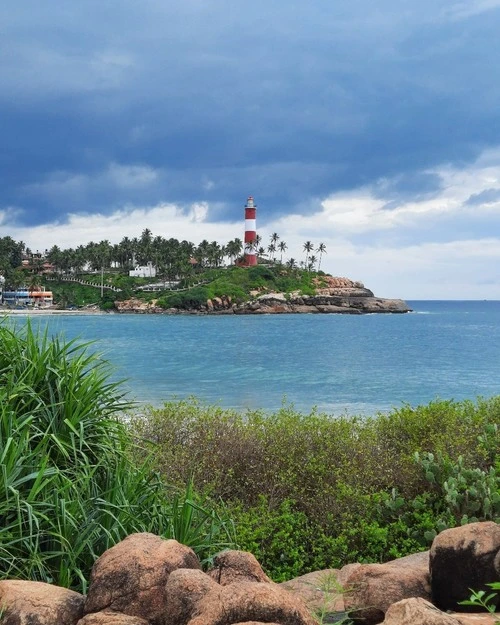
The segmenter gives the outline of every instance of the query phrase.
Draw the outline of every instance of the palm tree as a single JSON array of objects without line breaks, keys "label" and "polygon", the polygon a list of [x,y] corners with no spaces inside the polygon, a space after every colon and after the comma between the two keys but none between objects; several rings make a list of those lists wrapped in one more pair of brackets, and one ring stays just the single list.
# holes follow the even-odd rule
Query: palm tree
[{"label": "palm tree", "polygon": [[308,262],[309,254],[314,248],[312,243],[310,242],[312,241],[306,241],[303,246],[303,248],[306,253],[305,267],[307,268]]},{"label": "palm tree", "polygon": [[290,269],[294,269],[296,266],[296,262],[294,258],[290,258],[287,263],[287,265]]},{"label": "palm tree", "polygon": [[309,258],[309,262],[308,269],[310,271],[312,271],[317,260],[317,257],[313,255]]},{"label": "palm tree", "polygon": [[276,247],[274,243],[270,243],[267,248],[267,250],[271,257],[271,261],[275,262],[274,261],[274,255],[276,251]]},{"label": "palm tree", "polygon": [[324,243],[320,243],[316,251],[320,254],[319,258],[318,271],[320,271],[322,256],[325,252],[326,254],[326,246]]},{"label": "palm tree", "polygon": [[273,244],[276,246],[277,243],[280,238],[278,234],[277,233],[273,233],[270,239],[272,244]]},{"label": "palm tree", "polygon": [[242,241],[237,238],[228,242],[226,246],[226,252],[230,259],[230,264],[234,264],[235,259],[241,254],[243,247]]},{"label": "palm tree", "polygon": [[280,250],[281,253],[280,258],[280,264],[282,264],[282,260],[284,251],[286,251],[287,247],[287,245],[285,241],[281,241],[278,246]]}]

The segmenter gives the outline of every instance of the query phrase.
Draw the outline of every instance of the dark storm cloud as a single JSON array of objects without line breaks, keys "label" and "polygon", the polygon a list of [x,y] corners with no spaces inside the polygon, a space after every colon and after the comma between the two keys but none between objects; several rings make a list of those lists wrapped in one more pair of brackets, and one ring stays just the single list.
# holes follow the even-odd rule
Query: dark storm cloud
[{"label": "dark storm cloud", "polygon": [[310,4],[295,0],[247,3],[237,0],[150,0],[139,4],[131,0],[71,2],[53,0],[49,5],[27,0],[22,3],[6,0],[0,8],[2,59],[0,67],[0,118],[4,124],[0,162],[0,207],[17,207],[26,225],[63,218],[69,212],[109,212],[125,204],[213,202],[211,220],[229,219],[252,192],[271,218],[292,208],[307,212],[318,210],[320,200],[330,193],[395,178],[386,188],[389,201],[427,197],[439,188],[438,178],[424,171],[441,163],[466,164],[482,150],[497,143],[500,129],[497,105],[500,88],[491,73],[491,59],[499,57],[498,9],[461,17],[462,4],[446,0],[358,2],[322,0]]}]

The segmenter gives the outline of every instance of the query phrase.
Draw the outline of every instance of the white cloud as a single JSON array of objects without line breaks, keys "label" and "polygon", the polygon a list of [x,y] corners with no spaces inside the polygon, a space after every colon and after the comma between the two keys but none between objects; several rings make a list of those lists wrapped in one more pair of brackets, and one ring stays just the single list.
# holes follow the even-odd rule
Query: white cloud
[{"label": "white cloud", "polygon": [[[320,211],[307,215],[293,214],[274,220],[258,228],[266,248],[272,232],[277,232],[287,244],[286,258],[304,259],[303,243],[309,239],[317,247],[320,242],[326,243],[327,253],[323,256],[322,269],[336,275],[341,275],[362,281],[378,295],[411,299],[427,298],[500,299],[500,237],[495,236],[494,219],[500,228],[500,201],[492,201],[488,190],[500,188],[500,150],[484,152],[471,167],[461,168],[447,166],[431,171],[439,176],[443,187],[429,199],[400,201],[392,209],[387,209],[387,201],[380,192],[383,185],[376,185],[377,194],[369,187],[332,195],[322,201]],[[0,211],[0,235],[22,240],[33,249],[44,249],[56,244],[63,247],[74,247],[92,241],[107,239],[116,244],[124,237],[138,236],[146,226],[156,235],[199,242],[204,239],[226,242],[244,234],[243,209],[238,220],[220,223],[210,222],[210,203],[202,202],[183,207],[168,203],[146,206],[127,205],[111,214],[70,214],[66,223],[56,223],[27,228],[12,226],[16,212],[13,208]],[[159,172],[147,167],[112,163],[100,177],[117,185],[145,186],[156,181]],[[53,176],[43,187],[59,194],[62,188],[70,196],[90,182],[84,176],[63,174]],[[258,225],[265,208],[259,204]],[[466,204],[471,195],[476,198],[474,204]],[[474,232],[480,223],[485,223],[482,231]],[[462,230],[458,232],[457,225],[460,221]]]}]

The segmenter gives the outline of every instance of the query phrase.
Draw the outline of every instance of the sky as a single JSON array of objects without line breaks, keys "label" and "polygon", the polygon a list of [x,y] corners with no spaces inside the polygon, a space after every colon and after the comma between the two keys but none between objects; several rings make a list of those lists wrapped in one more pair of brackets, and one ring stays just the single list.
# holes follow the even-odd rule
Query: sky
[{"label": "sky", "polygon": [[303,242],[327,245],[321,269],[362,282],[379,296],[412,299],[500,299],[500,0],[252,0],[71,0],[2,0],[0,7],[0,235],[24,241],[32,250],[43,250],[56,244],[64,248],[106,239],[114,243],[150,228],[155,236],[225,242],[244,235],[244,205],[249,194],[256,200],[258,231],[265,245],[274,231],[288,244],[287,257],[304,260]]}]

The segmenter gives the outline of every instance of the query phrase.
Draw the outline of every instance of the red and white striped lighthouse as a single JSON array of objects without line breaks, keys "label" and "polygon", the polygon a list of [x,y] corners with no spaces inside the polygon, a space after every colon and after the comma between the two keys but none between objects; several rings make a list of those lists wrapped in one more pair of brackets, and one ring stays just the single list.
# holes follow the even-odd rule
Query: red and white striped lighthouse
[{"label": "red and white striped lighthouse", "polygon": [[249,195],[245,208],[245,236],[244,240],[245,248],[245,266],[252,266],[257,265],[257,256],[255,247],[256,229],[256,206],[253,197]]}]

